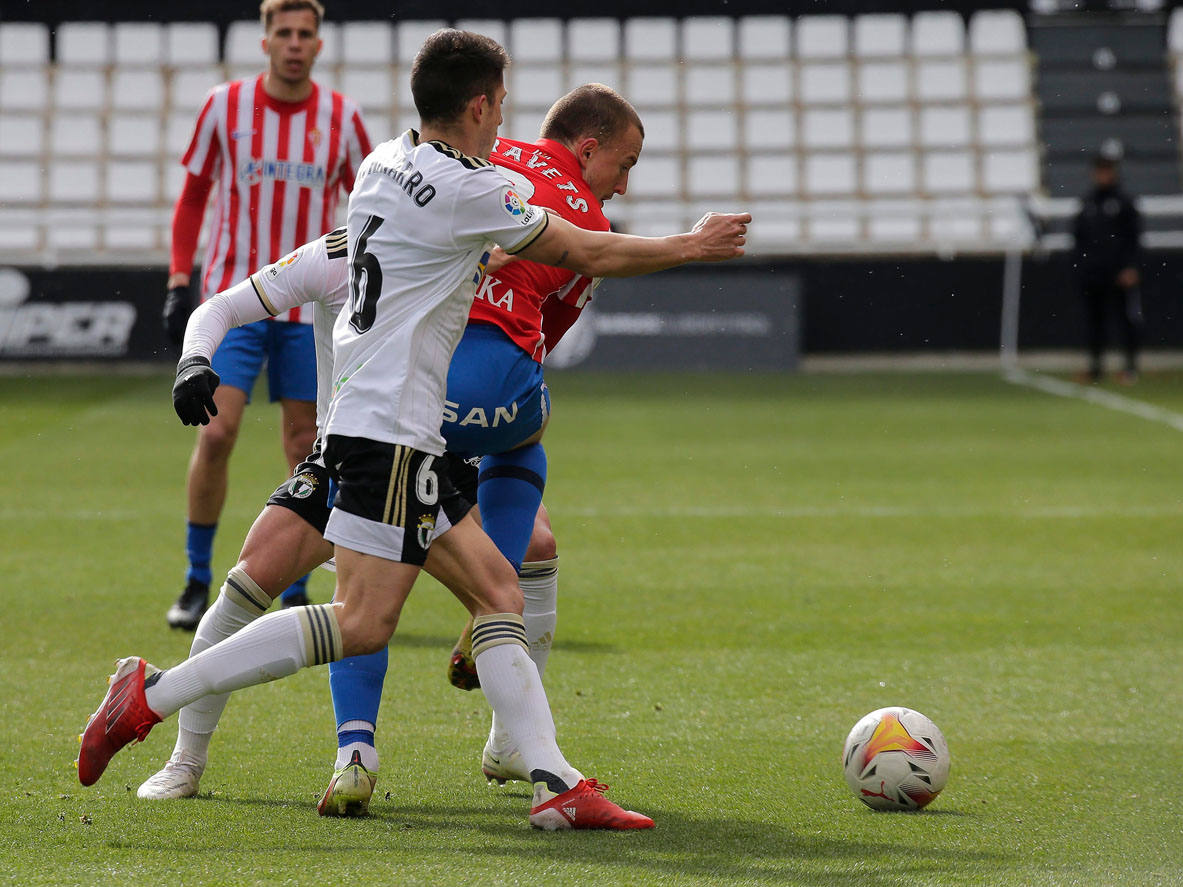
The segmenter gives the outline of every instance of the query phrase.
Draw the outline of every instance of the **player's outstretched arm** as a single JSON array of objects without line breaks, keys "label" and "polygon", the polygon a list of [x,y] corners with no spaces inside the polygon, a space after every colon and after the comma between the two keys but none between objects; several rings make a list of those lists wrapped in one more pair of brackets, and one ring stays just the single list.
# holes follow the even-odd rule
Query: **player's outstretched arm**
[{"label": "player's outstretched arm", "polygon": [[619,277],[641,275],[693,262],[723,261],[743,255],[747,226],[751,221],[750,213],[730,214],[708,213],[688,233],[656,238],[584,230],[552,214],[547,229],[532,243],[516,255],[521,258],[571,270],[590,277]]}]

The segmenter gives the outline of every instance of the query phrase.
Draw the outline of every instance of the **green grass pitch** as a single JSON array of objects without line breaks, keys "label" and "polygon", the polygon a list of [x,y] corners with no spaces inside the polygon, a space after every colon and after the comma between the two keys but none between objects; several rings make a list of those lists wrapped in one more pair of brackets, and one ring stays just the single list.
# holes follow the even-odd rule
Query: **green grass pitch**
[{"label": "green grass pitch", "polygon": [[[138,803],[133,791],[171,752],[175,720],[117,756],[99,785],[83,790],[75,779],[76,736],[101,696],[114,658],[136,652],[163,666],[185,657],[191,636],[166,629],[163,613],[180,588],[183,568],[183,472],[193,436],[172,415],[168,375],[0,377],[0,455],[7,470],[0,508],[0,713],[0,884],[35,884],[760,885],[1160,885],[1183,879],[1183,605],[1183,434],[1163,424],[1008,384],[992,375],[554,377],[548,499],[561,550],[559,636],[546,679],[563,749],[574,764],[613,786],[610,798],[654,816],[652,833],[539,833],[528,828],[525,787],[488,788],[476,767],[488,720],[484,699],[446,685],[445,661],[464,614],[444,590],[424,579],[409,601],[393,645],[380,729],[381,774],[371,816],[363,821],[320,820],[313,807],[330,774],[335,736],[324,669],[240,693],[230,704],[197,800]],[[845,733],[866,711],[892,703],[920,709],[941,725],[953,753],[950,784],[926,813],[873,814],[844,786],[839,759]],[[231,493],[215,549],[214,575],[224,575],[261,503],[283,476],[274,408],[252,406],[232,466]],[[1128,395],[1183,413],[1183,375],[1148,377]],[[310,589],[318,602],[331,595],[331,576],[319,570]]]}]

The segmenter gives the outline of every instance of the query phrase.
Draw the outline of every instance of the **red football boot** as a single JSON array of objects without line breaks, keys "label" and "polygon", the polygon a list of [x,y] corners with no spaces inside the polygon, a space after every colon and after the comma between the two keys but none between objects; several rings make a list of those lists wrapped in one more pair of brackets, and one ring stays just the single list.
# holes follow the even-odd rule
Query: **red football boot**
[{"label": "red football boot", "polygon": [[624,809],[602,796],[609,786],[594,779],[584,779],[566,792],[556,795],[548,790],[545,783],[536,783],[533,806],[529,816],[530,825],[546,830],[567,829],[595,829],[624,830],[652,828],[655,824],[651,818],[635,812]]},{"label": "red football boot", "polygon": [[148,707],[145,697],[145,679],[148,668],[154,673],[160,671],[136,656],[118,660],[116,671],[109,679],[109,689],[100,706],[90,718],[84,732],[80,737],[81,749],[77,763],[80,782],[85,786],[92,785],[100,778],[114,754],[130,742],[143,740],[153,726],[161,721],[160,717]]}]

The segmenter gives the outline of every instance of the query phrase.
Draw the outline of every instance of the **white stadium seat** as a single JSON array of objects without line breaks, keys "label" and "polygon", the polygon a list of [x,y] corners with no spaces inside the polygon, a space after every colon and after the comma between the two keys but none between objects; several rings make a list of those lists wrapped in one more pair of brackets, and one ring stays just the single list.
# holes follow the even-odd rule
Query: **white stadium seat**
[{"label": "white stadium seat", "polygon": [[105,141],[102,119],[97,114],[89,113],[56,114],[51,120],[50,133],[50,151],[56,156],[93,157],[104,149]]},{"label": "white stadium seat", "polygon": [[914,141],[912,108],[906,107],[865,108],[860,115],[860,141],[863,147],[870,149],[883,148],[901,148],[910,147]]},{"label": "white stadium seat", "polygon": [[0,113],[0,156],[9,157],[32,157],[40,155],[44,151],[45,139],[45,120],[41,115]]},{"label": "white stadium seat", "polygon": [[913,89],[915,97],[922,102],[941,101],[963,101],[967,95],[967,78],[964,60],[959,58],[947,60],[922,60],[917,62],[914,69]]},{"label": "white stadium seat", "polygon": [[50,226],[47,232],[48,246],[53,249],[74,253],[96,250],[100,243],[99,227],[84,215],[74,219],[63,219]]},{"label": "white stadium seat", "polygon": [[457,29],[473,31],[492,38],[503,46],[507,46],[509,42],[509,30],[508,25],[505,21],[498,19],[465,19],[456,21],[454,25]]},{"label": "white stadium seat", "polygon": [[863,63],[858,66],[857,77],[857,98],[860,103],[869,104],[889,104],[907,101],[911,93],[909,65],[902,61],[880,61]]},{"label": "white stadium seat", "polygon": [[976,190],[976,186],[973,155],[969,151],[927,152],[921,160],[923,190],[930,194],[969,193]]},{"label": "white stadium seat", "polygon": [[676,23],[673,19],[650,17],[628,18],[624,24],[624,47],[626,59],[637,61],[673,61],[677,56],[677,38]]},{"label": "white stadium seat", "polygon": [[108,161],[105,174],[105,192],[107,201],[113,203],[123,203],[142,204],[155,202],[159,195],[159,173],[156,163],[152,161]]},{"label": "white stadium seat", "polygon": [[[644,133],[643,152],[680,150],[682,143],[682,116],[674,111],[662,111],[654,110],[646,113],[642,118]],[[647,155],[642,153],[642,166]]]},{"label": "white stadium seat", "polygon": [[863,190],[870,194],[899,195],[913,193],[916,189],[916,167],[914,155],[910,152],[866,153],[863,158]]},{"label": "white stadium seat", "polygon": [[965,105],[943,106],[923,107],[919,112],[919,144],[925,148],[958,148],[967,147],[971,141],[971,121],[969,108]]},{"label": "white stadium seat", "polygon": [[984,213],[982,202],[976,198],[960,197],[962,198],[939,198],[932,201],[930,213],[930,237],[936,242],[974,242],[980,240],[984,235],[982,222]]},{"label": "white stadium seat", "polygon": [[366,67],[351,65],[343,69],[340,86],[343,93],[358,102],[362,108],[368,125],[370,115],[388,113],[393,108],[395,89],[391,68],[387,65],[374,65]]},{"label": "white stadium seat", "polygon": [[[539,138],[541,126],[545,118],[546,111],[545,107],[532,110],[526,109],[518,109],[514,112],[511,127],[504,130],[507,136],[524,141],[533,141]],[[418,128],[417,116],[411,126]]]},{"label": "white stadium seat", "polygon": [[799,95],[803,104],[844,104],[849,102],[852,93],[851,72],[850,66],[845,62],[827,62],[801,65],[799,69]]},{"label": "white stadium seat", "polygon": [[35,67],[34,68],[0,69],[0,110],[20,110],[43,111],[47,104],[50,90],[48,68]]},{"label": "white stadium seat", "polygon": [[101,195],[100,164],[96,161],[80,157],[76,158],[55,158],[49,169],[49,179],[48,196],[51,202],[65,204],[91,204],[97,202]]},{"label": "white stadium seat", "polygon": [[41,23],[9,22],[0,22],[0,65],[7,67],[17,67],[43,65],[50,61],[49,46],[49,32],[47,26]]},{"label": "white stadium seat", "polygon": [[958,56],[964,52],[965,44],[964,22],[958,13],[951,11],[927,11],[914,14],[911,27],[911,53],[919,57],[946,56]]},{"label": "white stadium seat", "polygon": [[588,61],[568,65],[567,72],[567,90],[589,83],[601,83],[623,93],[623,77],[620,63],[613,61],[596,62]]},{"label": "white stadium seat", "polygon": [[730,60],[734,55],[735,40],[733,19],[721,16],[704,16],[684,19],[681,28],[681,50],[683,59],[688,63]]},{"label": "white stadium seat", "polygon": [[[1021,15],[1014,9],[1000,9],[996,10],[980,10],[974,13],[970,20],[968,33],[970,50],[974,55],[1016,55],[1025,53],[1027,49],[1027,40],[1025,27]],[[1176,18],[1172,15],[1172,28]]]},{"label": "white stadium seat", "polygon": [[1025,146],[1034,142],[1034,112],[1029,104],[982,105],[977,112],[977,141],[983,146]]},{"label": "white stadium seat", "polygon": [[180,194],[186,174],[184,168],[178,163],[164,163],[164,187],[162,198],[166,204],[173,205]]},{"label": "white stadium seat", "polygon": [[114,63],[119,66],[130,67],[160,66],[165,60],[165,33],[162,24],[151,22],[119,22],[114,25]]},{"label": "white stadium seat", "polygon": [[159,116],[152,114],[112,114],[108,120],[107,137],[108,152],[112,155],[122,157],[158,157],[162,147],[161,122]]},{"label": "white stadium seat", "polygon": [[903,56],[907,51],[908,23],[903,14],[867,14],[856,16],[853,21],[853,51],[855,56],[861,58],[887,58]]},{"label": "white stadium seat", "polygon": [[638,108],[659,107],[668,107],[678,103],[678,66],[674,64],[635,64],[627,67],[625,74],[626,89],[624,94]]},{"label": "white stadium seat", "polygon": [[673,154],[665,156],[654,154],[643,156],[636,175],[630,177],[629,193],[631,197],[638,198],[652,197],[665,198],[680,193],[682,184],[681,163],[679,158]]},{"label": "white stadium seat", "polygon": [[10,203],[14,204],[37,203],[43,199],[44,187],[42,172],[43,163],[39,161],[16,161],[0,159],[0,203]]},{"label": "white stadium seat", "polygon": [[407,20],[396,24],[395,44],[397,60],[400,65],[406,69],[408,73],[414,58],[426,38],[437,30],[446,26],[446,22],[439,20]]},{"label": "white stadium seat", "polygon": [[187,149],[193,134],[196,118],[195,112],[182,110],[170,113],[165,122],[164,150],[173,161],[169,165],[179,165],[179,160]]},{"label": "white stadium seat", "polygon": [[112,74],[110,89],[111,107],[122,110],[131,110],[158,111],[164,106],[165,88],[163,75],[160,69],[116,69]]},{"label": "white stadium seat", "polygon": [[866,209],[866,225],[868,238],[875,242],[887,244],[906,244],[913,243],[922,235],[921,215],[919,209],[914,201],[894,199],[873,201]]},{"label": "white stadium seat", "polygon": [[1024,193],[1033,190],[1038,183],[1034,149],[1024,150],[994,150],[984,153],[982,157],[982,178],[983,190],[989,193]]},{"label": "white stadium seat", "polygon": [[180,69],[174,72],[170,80],[169,89],[169,105],[172,111],[188,111],[191,123],[202,105],[208,92],[221,82],[222,72],[220,68],[209,66]]},{"label": "white stadium seat", "polygon": [[849,243],[861,237],[858,204],[849,200],[840,201],[830,200],[817,202],[810,206],[807,222],[810,239],[822,242]]},{"label": "white stadium seat", "polygon": [[548,109],[558,96],[564,93],[565,82],[561,67],[555,64],[522,63],[511,65],[508,70],[507,99],[515,108]]},{"label": "white stadium seat", "polygon": [[112,39],[110,26],[104,22],[65,22],[58,27],[56,33],[56,60],[59,65],[96,66],[109,64],[112,59]]},{"label": "white stadium seat", "polygon": [[509,44],[508,49],[515,64],[525,64],[547,63],[558,65],[562,60],[564,48],[562,20],[553,18],[525,18],[513,20],[509,26]]},{"label": "white stadium seat", "polygon": [[799,18],[796,23],[796,55],[802,59],[833,59],[846,57],[848,53],[848,21],[845,16],[829,15],[812,15]]},{"label": "white stadium seat", "polygon": [[974,94],[979,100],[998,101],[1016,101],[1028,99],[1031,91],[1030,68],[1026,58],[1014,58],[1012,59],[999,59],[977,60],[974,66]]},{"label": "white stadium seat", "polygon": [[791,31],[790,20],[784,16],[770,15],[766,16],[747,16],[739,19],[737,31],[739,57],[745,61],[768,60],[784,60],[791,56]]},{"label": "white stadium seat", "polygon": [[228,66],[242,66],[249,65],[261,70],[265,60],[261,44],[263,36],[262,27],[258,19],[231,22],[227,28],[224,46],[223,59]]},{"label": "white stadium seat", "polygon": [[825,149],[849,149],[853,147],[855,139],[854,112],[849,108],[835,108],[833,109],[809,109],[802,112],[801,127],[801,142],[803,147],[810,150]]},{"label": "white stadium seat", "polygon": [[794,155],[785,153],[762,155],[750,155],[745,164],[745,192],[749,197],[764,196],[791,196],[796,194],[798,189],[797,161]]},{"label": "white stadium seat", "polygon": [[344,49],[342,43],[341,26],[338,22],[325,21],[320,24],[319,33],[322,42],[322,46],[315,63],[317,72],[323,71],[325,67],[336,66],[342,62]]},{"label": "white stadium seat", "polygon": [[854,154],[829,152],[805,155],[803,175],[803,191],[807,194],[817,196],[853,194],[857,189],[857,164]]},{"label": "white stadium seat", "polygon": [[736,100],[736,71],[734,66],[729,64],[703,64],[683,66],[683,94],[685,103],[689,106],[732,106]]},{"label": "white stadium seat", "polygon": [[787,151],[796,143],[796,131],[794,114],[788,109],[748,109],[744,116],[744,144],[749,150],[776,149]]},{"label": "white stadium seat", "polygon": [[737,157],[732,154],[720,155],[692,156],[688,162],[687,177],[687,191],[691,197],[738,198],[741,189],[740,174],[740,165]]},{"label": "white stadium seat", "polygon": [[740,76],[742,101],[748,105],[783,105],[789,103],[793,94],[793,67],[788,63],[782,62],[745,63]]},{"label": "white stadium seat", "polygon": [[59,112],[63,109],[93,110],[106,107],[107,79],[102,69],[69,68],[59,67],[54,78],[54,104]]},{"label": "white stadium seat", "polygon": [[732,109],[690,111],[686,116],[685,133],[685,143],[692,156],[696,151],[711,150],[726,150],[733,155],[738,147],[739,127],[736,110]]},{"label": "white stadium seat", "polygon": [[621,52],[621,40],[620,27],[616,19],[604,18],[571,19],[567,24],[567,57],[574,62],[614,62],[619,59]]},{"label": "white stadium seat", "polygon": [[165,56],[167,63],[176,67],[215,65],[219,60],[217,25],[205,22],[175,22],[165,25]]}]

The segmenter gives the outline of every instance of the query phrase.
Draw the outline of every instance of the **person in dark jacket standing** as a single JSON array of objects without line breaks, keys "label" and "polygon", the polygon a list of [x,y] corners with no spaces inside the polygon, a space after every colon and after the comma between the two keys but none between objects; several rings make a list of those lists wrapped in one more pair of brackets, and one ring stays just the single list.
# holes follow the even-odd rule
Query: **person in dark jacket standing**
[{"label": "person in dark jacket standing", "polygon": [[1103,355],[1108,317],[1112,309],[1116,307],[1124,342],[1125,368],[1117,379],[1126,385],[1137,381],[1139,352],[1143,322],[1141,303],[1139,262],[1141,217],[1131,198],[1120,188],[1117,162],[1110,157],[1098,156],[1092,164],[1092,190],[1083,197],[1081,209],[1074,222],[1075,264],[1087,315],[1089,332],[1089,379],[1096,383],[1103,376]]}]

